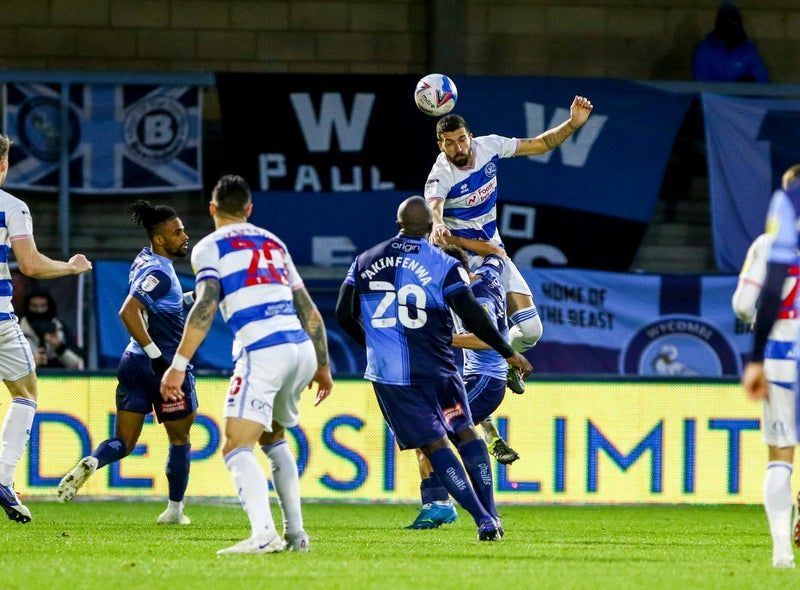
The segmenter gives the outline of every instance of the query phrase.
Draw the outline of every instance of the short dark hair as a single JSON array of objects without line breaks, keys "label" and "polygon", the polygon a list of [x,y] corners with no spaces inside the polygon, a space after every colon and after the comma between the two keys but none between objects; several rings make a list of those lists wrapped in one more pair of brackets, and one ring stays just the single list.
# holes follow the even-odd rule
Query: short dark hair
[{"label": "short dark hair", "polygon": [[243,214],[247,206],[252,200],[249,186],[243,177],[236,175],[224,175],[216,184],[212,192],[212,198],[219,210],[224,213],[231,215],[239,215]]},{"label": "short dark hair", "polygon": [[446,254],[456,259],[462,266],[466,271],[469,271],[468,257],[465,250],[457,245],[448,244],[441,247],[441,250]]},{"label": "short dark hair", "polygon": [[436,135],[438,140],[441,140],[443,133],[455,131],[461,128],[465,129],[468,134],[470,131],[467,122],[462,116],[455,114],[448,114],[438,120],[436,127]]},{"label": "short dark hair", "polygon": [[148,201],[140,200],[128,206],[128,212],[131,213],[131,219],[136,225],[144,227],[151,241],[157,232],[158,226],[167,221],[177,217],[175,210],[170,207],[163,205],[152,206]]},{"label": "short dark hair", "polygon": [[8,157],[11,146],[13,142],[7,135],[0,134],[0,161],[4,160]]}]

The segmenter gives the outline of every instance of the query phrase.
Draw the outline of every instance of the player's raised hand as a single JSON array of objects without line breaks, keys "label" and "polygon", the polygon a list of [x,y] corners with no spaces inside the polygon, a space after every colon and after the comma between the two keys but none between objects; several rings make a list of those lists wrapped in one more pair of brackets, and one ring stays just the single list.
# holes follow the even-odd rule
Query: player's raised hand
[{"label": "player's raised hand", "polygon": [[587,120],[592,112],[593,106],[588,98],[576,95],[570,107],[570,123],[576,127],[582,126]]},{"label": "player's raised hand", "polygon": [[317,393],[314,405],[316,406],[329,396],[333,387],[333,381],[330,369],[330,365],[325,365],[318,368],[308,385],[308,389],[311,389],[315,381],[318,385]]},{"label": "player's raised hand", "polygon": [[744,388],[747,395],[751,400],[758,401],[768,398],[768,386],[766,377],[764,373],[763,363],[750,362],[746,365],[745,370],[742,376],[741,383]]},{"label": "player's raised hand", "polygon": [[529,361],[519,352],[515,352],[513,356],[506,358],[506,360],[511,366],[515,367],[521,371],[523,379],[532,372],[533,368]]},{"label": "player's raised hand", "polygon": [[445,245],[443,238],[451,236],[450,230],[442,223],[436,223],[433,228],[430,235],[429,240],[432,244],[439,245]]},{"label": "player's raised hand", "polygon": [[92,263],[82,254],[76,254],[71,257],[68,262],[70,264],[74,267],[74,274],[80,274],[88,271],[92,269]]},{"label": "player's raised hand", "polygon": [[163,400],[167,402],[183,400],[184,394],[181,388],[185,378],[185,371],[181,371],[171,366],[164,372],[161,382],[160,391]]}]

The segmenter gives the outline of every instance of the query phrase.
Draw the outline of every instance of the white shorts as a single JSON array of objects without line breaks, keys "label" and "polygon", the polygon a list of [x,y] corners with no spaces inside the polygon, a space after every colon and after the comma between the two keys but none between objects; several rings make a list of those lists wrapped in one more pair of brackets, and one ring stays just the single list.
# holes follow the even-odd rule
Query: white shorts
[{"label": "white shorts", "polygon": [[[509,257],[505,262],[504,268],[501,277],[503,289],[507,293],[517,293],[527,295],[532,297],[532,292],[529,286],[512,260]],[[481,265],[483,257],[479,255],[470,255],[468,260],[470,268],[473,271]]]},{"label": "white shorts", "polygon": [[311,340],[298,344],[283,344],[249,352],[244,351],[235,366],[223,413],[224,418],[234,417],[245,419],[262,424],[267,431],[271,431],[273,421],[286,428],[296,426],[298,422],[300,396],[316,372],[317,366],[316,354]]},{"label": "white shorts", "polygon": [[[798,444],[796,420],[796,407],[797,399],[796,386],[792,389],[780,386],[770,382],[768,391],[769,397],[763,404],[762,434],[764,442],[769,446],[778,447],[792,447]],[[770,381],[795,384],[797,379],[797,365],[795,360],[787,359],[765,359],[764,368],[765,374]]]},{"label": "white shorts", "polygon": [[7,320],[0,323],[0,379],[7,381],[15,381],[22,378],[35,371],[35,362],[30,345],[16,320]]}]

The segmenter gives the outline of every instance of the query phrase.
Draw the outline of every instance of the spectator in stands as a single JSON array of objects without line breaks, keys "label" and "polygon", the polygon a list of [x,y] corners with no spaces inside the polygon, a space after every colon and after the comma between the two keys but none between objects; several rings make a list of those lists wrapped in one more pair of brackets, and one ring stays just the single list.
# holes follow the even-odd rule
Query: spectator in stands
[{"label": "spectator in stands", "polygon": [[719,9],[716,18],[714,30],[710,33],[696,46],[693,57],[692,75],[694,80],[714,82],[768,82],[768,71],[755,45],[747,39],[739,9],[731,1],[724,1]]},{"label": "spectator in stands", "polygon": [[24,335],[28,340],[34,353],[37,368],[62,368],[80,370],[84,369],[84,362],[78,352],[72,336],[62,321],[56,317],[57,310],[54,299],[47,291],[39,289],[32,291],[26,295],[23,305],[23,315],[19,323]]}]

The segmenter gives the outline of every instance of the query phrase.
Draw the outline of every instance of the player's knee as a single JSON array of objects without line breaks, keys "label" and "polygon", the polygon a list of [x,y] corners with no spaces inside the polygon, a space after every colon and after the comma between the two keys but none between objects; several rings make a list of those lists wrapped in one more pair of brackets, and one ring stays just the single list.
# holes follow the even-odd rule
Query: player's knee
[{"label": "player's knee", "polygon": [[535,306],[517,312],[510,317],[515,325],[509,330],[510,341],[513,349],[518,352],[523,352],[535,346],[543,334],[543,326]]}]

